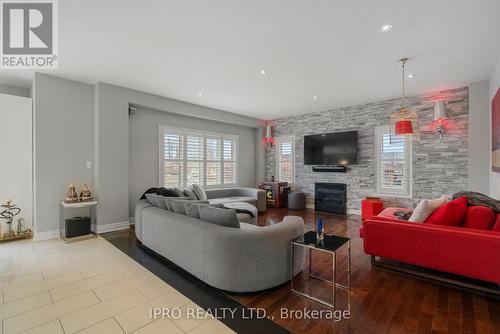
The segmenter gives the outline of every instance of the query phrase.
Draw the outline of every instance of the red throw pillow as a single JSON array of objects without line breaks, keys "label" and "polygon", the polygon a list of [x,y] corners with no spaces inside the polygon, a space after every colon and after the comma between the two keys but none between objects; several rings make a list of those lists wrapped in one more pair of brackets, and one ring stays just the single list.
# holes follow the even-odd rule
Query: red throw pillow
[{"label": "red throw pillow", "polygon": [[451,226],[459,227],[461,224],[466,212],[467,208],[467,201],[466,197],[460,197],[456,199],[449,202],[437,209],[426,219],[425,223],[430,224],[436,225]]},{"label": "red throw pillow", "polygon": [[500,213],[497,213],[495,222],[493,226],[492,231],[500,232]]},{"label": "red throw pillow", "polygon": [[467,210],[463,226],[465,228],[485,230],[490,230],[493,224],[495,219],[495,215],[492,209],[484,206],[469,206]]}]

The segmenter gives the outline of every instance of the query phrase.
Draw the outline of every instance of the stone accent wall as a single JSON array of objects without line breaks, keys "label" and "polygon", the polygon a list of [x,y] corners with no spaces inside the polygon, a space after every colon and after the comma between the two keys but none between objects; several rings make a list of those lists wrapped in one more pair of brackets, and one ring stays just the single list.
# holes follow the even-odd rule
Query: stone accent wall
[{"label": "stone accent wall", "polygon": [[[374,132],[374,127],[389,124],[389,116],[403,106],[401,98],[383,101],[288,117],[276,120],[274,137],[294,135],[295,139],[295,182],[292,188],[305,192],[310,204],[313,200],[315,182],[335,182],[347,184],[348,198],[347,208],[352,212],[359,211],[362,197],[376,195]],[[444,194],[451,194],[457,191],[468,189],[468,139],[469,95],[467,87],[407,98],[404,105],[418,112],[420,136],[413,136],[413,198],[382,197],[386,205],[407,207],[415,206],[420,199],[438,197]],[[312,166],[305,166],[303,156],[304,135],[347,131],[358,130],[358,164],[349,166],[347,173],[330,173],[312,172]],[[432,122],[434,101],[438,99],[445,99],[449,126],[441,141],[431,126]],[[274,147],[266,150],[266,179],[276,174],[275,155],[276,151]]]}]

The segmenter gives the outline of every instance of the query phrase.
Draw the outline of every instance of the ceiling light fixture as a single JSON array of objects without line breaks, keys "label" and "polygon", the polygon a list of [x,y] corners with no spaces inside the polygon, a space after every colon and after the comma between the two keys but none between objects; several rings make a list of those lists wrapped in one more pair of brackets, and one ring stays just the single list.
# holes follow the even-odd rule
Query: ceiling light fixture
[{"label": "ceiling light fixture", "polygon": [[315,100],[319,99],[318,98],[318,96],[314,95],[313,98]]},{"label": "ceiling light fixture", "polygon": [[408,77],[409,79],[414,78],[414,74],[409,74]]},{"label": "ceiling light fixture", "polygon": [[381,27],[381,32],[387,32],[391,30],[392,30],[393,26],[392,24],[386,24]]},{"label": "ceiling light fixture", "polygon": [[201,93],[202,92],[198,93],[198,97],[202,97],[204,95]]},{"label": "ceiling light fixture", "polygon": [[[405,92],[405,78],[408,76],[405,74],[406,64],[408,60],[406,57],[400,60],[402,72],[402,97],[401,101],[402,107],[396,112],[391,115],[391,123],[394,127],[395,135],[411,135],[418,134],[419,129],[418,122],[418,117],[415,111],[405,107],[406,103],[407,104]],[[392,142],[392,137],[390,137],[390,141]]]},{"label": "ceiling light fixture", "polygon": [[261,69],[260,72],[261,75],[266,75],[267,73],[268,72],[264,69]]}]

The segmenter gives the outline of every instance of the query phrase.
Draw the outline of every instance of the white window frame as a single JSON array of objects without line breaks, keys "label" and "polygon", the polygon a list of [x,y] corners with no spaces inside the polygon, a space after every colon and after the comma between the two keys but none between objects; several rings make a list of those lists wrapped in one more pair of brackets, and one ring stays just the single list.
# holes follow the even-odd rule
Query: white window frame
[{"label": "white window frame", "polygon": [[[159,158],[158,164],[159,170],[158,187],[164,187],[164,139],[163,134],[166,132],[172,132],[183,136],[183,154],[182,159],[171,159],[173,160],[183,161],[182,183],[178,186],[182,188],[187,186],[187,162],[192,160],[187,160],[187,135],[198,135],[203,137],[203,173],[202,178],[204,183],[199,185],[206,189],[237,187],[239,186],[239,136],[237,135],[217,133],[185,128],[173,127],[159,124],[158,138]],[[220,163],[220,184],[207,186],[207,180],[206,176],[207,164],[206,149],[207,137],[216,137],[221,140],[220,151],[220,160],[217,161]],[[224,161],[229,162],[235,162],[236,168],[236,183],[224,184]],[[235,160],[224,160],[224,139],[229,139],[235,141]]]},{"label": "white window frame", "polygon": [[374,132],[375,134],[375,149],[376,191],[378,196],[390,196],[408,198],[412,198],[413,181],[412,166],[412,136],[410,135],[404,136],[405,148],[406,181],[407,187],[401,190],[395,189],[383,188],[381,185],[381,164],[382,142],[382,136],[385,134],[389,134],[394,135],[394,128],[387,125],[376,127]]},{"label": "white window frame", "polygon": [[280,149],[280,143],[283,142],[291,142],[292,144],[292,181],[290,182],[294,183],[295,181],[295,170],[296,166],[295,157],[295,137],[293,136],[283,136],[279,137],[275,137],[275,145],[276,167],[276,180],[281,183],[280,176],[279,162],[280,163],[279,157],[281,156],[279,151]]}]

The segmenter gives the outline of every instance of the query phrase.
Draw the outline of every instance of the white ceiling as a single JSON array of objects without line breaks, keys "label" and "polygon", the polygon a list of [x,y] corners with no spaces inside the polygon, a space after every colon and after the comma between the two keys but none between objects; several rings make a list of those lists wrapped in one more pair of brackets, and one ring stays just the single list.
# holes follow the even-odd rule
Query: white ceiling
[{"label": "white ceiling", "polygon": [[[415,73],[415,77],[408,81],[408,93],[412,94],[464,85],[470,82],[488,79],[500,51],[500,0],[427,0],[413,1],[391,0],[280,0],[213,0],[209,1],[179,0],[138,1],[134,0],[60,0],[60,69],[46,72],[54,75],[94,83],[101,81],[258,118],[268,119],[395,97],[400,93],[400,70],[398,59],[409,56],[408,72]],[[0,83],[28,86],[33,73],[11,71],[0,72]],[[380,33],[380,26],[389,22],[395,27],[390,32]],[[266,69],[267,75],[260,75],[260,69]]]}]

